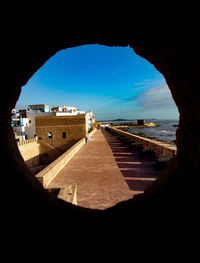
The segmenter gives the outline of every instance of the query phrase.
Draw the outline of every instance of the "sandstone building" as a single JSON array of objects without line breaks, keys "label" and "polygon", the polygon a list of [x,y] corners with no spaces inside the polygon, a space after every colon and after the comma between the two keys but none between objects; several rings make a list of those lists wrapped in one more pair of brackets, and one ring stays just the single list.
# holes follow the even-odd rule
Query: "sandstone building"
[{"label": "sandstone building", "polygon": [[37,117],[35,118],[36,126],[36,132],[37,136],[45,142],[56,148],[58,150],[62,152],[66,151],[68,149],[75,143],[87,135],[87,119],[85,115],[78,115],[74,116],[55,116],[41,117]]},{"label": "sandstone building", "polygon": [[57,116],[70,116],[85,115],[86,119],[86,133],[90,132],[93,128],[93,124],[95,123],[95,115],[91,110],[87,112],[78,110],[75,106],[59,106],[50,108],[48,105],[44,104],[36,104],[32,105],[29,105],[27,109],[21,109],[17,113],[16,110],[13,110],[12,115],[12,124],[11,124],[15,133],[15,139],[18,141],[22,141],[27,139],[31,139],[38,135],[36,133],[35,119],[36,117]]}]

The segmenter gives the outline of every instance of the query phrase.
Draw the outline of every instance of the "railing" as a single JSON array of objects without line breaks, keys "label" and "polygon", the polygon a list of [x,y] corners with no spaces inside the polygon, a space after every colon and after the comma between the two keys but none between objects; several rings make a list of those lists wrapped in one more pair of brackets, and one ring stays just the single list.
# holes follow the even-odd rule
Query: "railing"
[{"label": "railing", "polygon": [[18,144],[16,145],[20,146],[30,143],[35,142],[39,139],[38,138],[36,135],[36,137],[22,141],[16,143]]}]

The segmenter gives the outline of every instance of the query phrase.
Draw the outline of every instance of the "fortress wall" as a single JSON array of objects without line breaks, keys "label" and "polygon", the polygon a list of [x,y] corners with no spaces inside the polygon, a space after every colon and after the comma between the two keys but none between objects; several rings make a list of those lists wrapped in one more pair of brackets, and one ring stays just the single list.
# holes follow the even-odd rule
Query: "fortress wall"
[{"label": "fortress wall", "polygon": [[143,148],[145,149],[149,148],[154,150],[157,158],[159,158],[172,157],[176,155],[177,150],[176,146],[171,145],[171,144],[155,140],[132,134],[128,132],[122,131],[118,129],[109,127],[108,129],[112,130],[122,135],[134,140],[137,143],[141,143],[143,144]]},{"label": "fortress wall", "polygon": [[40,145],[38,142],[37,137],[35,137],[35,138],[23,141],[16,143],[18,144],[18,148],[24,160],[28,167],[32,167],[37,166],[40,164]]},{"label": "fortress wall", "polygon": [[[43,140],[45,142],[51,145],[60,151],[64,152],[81,139],[85,137],[86,133],[86,124],[85,115],[79,115],[75,116],[61,116],[41,117],[37,117],[35,118],[36,126],[36,130],[37,136]],[[49,132],[51,132],[52,136],[52,138],[48,137]],[[62,133],[64,132],[65,133],[65,137],[63,139]]]},{"label": "fortress wall", "polygon": [[[53,162],[50,164],[40,172],[36,175],[37,178],[41,183],[44,187],[47,187],[49,183],[53,180],[60,171],[73,157],[81,148],[85,143],[85,139],[84,138],[80,140],[75,144],[68,150],[65,152],[58,158]],[[93,131],[88,134],[88,138],[91,139],[96,130],[95,128]]]},{"label": "fortress wall", "polygon": [[82,139],[80,140],[68,150],[59,157],[53,162],[36,175],[37,178],[41,183],[44,187],[48,187],[47,186],[56,176],[60,171],[71,159],[79,150],[85,143],[85,139]]},{"label": "fortress wall", "polygon": [[53,161],[61,155],[61,153],[56,149],[50,145],[49,145],[41,140],[38,140],[38,137],[36,137],[31,139],[23,141],[16,143],[18,144],[18,148],[26,164],[29,168],[35,167],[40,165],[43,160],[43,154],[47,154],[48,158],[47,162],[51,162]]}]

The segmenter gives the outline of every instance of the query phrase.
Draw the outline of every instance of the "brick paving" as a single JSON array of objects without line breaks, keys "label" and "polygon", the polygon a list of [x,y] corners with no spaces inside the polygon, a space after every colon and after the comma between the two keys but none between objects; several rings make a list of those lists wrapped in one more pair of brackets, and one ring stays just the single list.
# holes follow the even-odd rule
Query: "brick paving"
[{"label": "brick paving", "polygon": [[66,184],[72,184],[77,185],[77,201],[79,206],[98,209],[105,209],[112,206],[121,201],[128,200],[138,193],[142,193],[159,175],[152,167],[152,159],[141,158],[136,151],[132,151],[127,147],[117,140],[118,139],[104,130],[97,130],[87,143],[79,151],[60,172],[52,182],[51,181],[50,187],[60,187]]}]

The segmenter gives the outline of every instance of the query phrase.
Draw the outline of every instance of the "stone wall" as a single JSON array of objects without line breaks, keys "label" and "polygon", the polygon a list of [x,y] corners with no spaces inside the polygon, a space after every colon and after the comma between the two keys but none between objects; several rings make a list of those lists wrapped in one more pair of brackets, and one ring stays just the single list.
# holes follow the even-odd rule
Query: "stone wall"
[{"label": "stone wall", "polygon": [[154,150],[157,158],[159,158],[172,157],[176,155],[177,150],[176,146],[174,146],[170,144],[147,138],[133,134],[132,134],[128,132],[122,131],[116,128],[113,128],[109,127],[108,129],[112,130],[133,140],[138,143],[142,143],[143,144],[143,148],[145,149],[149,148]]},{"label": "stone wall", "polygon": [[38,140],[38,137],[35,137],[35,138],[23,141],[17,143],[18,147],[19,150],[26,164],[29,168],[32,168],[38,166],[42,163],[43,158],[43,154],[47,154],[48,156],[48,163],[54,161],[61,153],[53,147],[50,145],[49,145],[41,140]]},{"label": "stone wall", "polygon": [[[81,148],[85,143],[85,139],[84,138],[80,140],[69,149],[53,162],[36,175],[37,178],[44,187],[47,187],[48,185],[56,176],[61,170],[73,157]],[[93,134],[94,134],[96,130],[93,130],[92,132],[88,134],[88,138],[90,139]]]},{"label": "stone wall", "polygon": [[[36,126],[36,130],[37,136],[46,142],[62,152],[64,152],[77,142],[79,140],[86,136],[86,128],[85,115],[79,115],[77,116],[67,116],[41,117],[37,117],[35,118]],[[48,135],[50,131],[52,133],[52,137],[51,139]],[[63,138],[63,132],[67,135]]]},{"label": "stone wall", "polygon": [[82,139],[74,145],[53,162],[36,175],[37,178],[44,187],[48,187],[47,186],[56,176],[60,171],[71,159],[81,147],[85,144],[85,140],[83,139]]},{"label": "stone wall", "polygon": [[[144,218],[148,229],[150,224],[148,219],[154,219],[155,223],[162,222],[162,228],[153,228],[154,231],[163,229],[172,222],[181,223],[191,231],[190,219],[194,227],[194,219],[199,218],[199,198],[200,142],[199,132],[200,128],[200,95],[199,40],[200,29],[199,22],[199,9],[190,3],[184,7],[183,3],[179,7],[158,5],[156,9],[153,5],[136,9],[126,15],[113,14],[109,18],[105,16],[99,16],[95,12],[86,18],[85,14],[73,18],[60,15],[60,19],[52,19],[52,13],[44,12],[40,19],[33,19],[29,11],[24,24],[24,9],[21,21],[19,12],[15,12],[17,18],[11,17],[14,21],[2,37],[6,42],[3,51],[8,57],[3,63],[3,75],[7,84],[2,88],[3,92],[1,123],[1,132],[2,170],[5,169],[9,185],[7,194],[8,210],[12,229],[19,229],[20,237],[22,231],[39,235],[44,232],[44,225],[40,222],[45,222],[46,229],[63,233],[65,226],[68,234],[69,225],[73,230],[80,226],[80,215],[87,215],[95,222],[93,215],[100,216],[102,222],[103,217],[108,221],[108,214],[113,216],[112,224],[116,221],[118,229],[124,230],[125,223],[130,222],[129,229],[135,231],[134,220]],[[11,111],[15,106],[22,88],[42,65],[58,51],[85,44],[99,44],[124,47],[129,45],[138,55],[148,60],[165,78],[180,113],[180,121],[176,136],[177,148],[176,165],[172,171],[164,176],[162,181],[156,181],[152,190],[114,207],[105,212],[93,211],[81,208],[75,209],[68,205],[51,199],[49,194],[32,175],[24,163],[16,145],[11,122]],[[90,225],[88,229],[95,233],[101,224],[96,224],[94,228]],[[126,220],[122,224],[122,219],[119,215],[132,217],[130,221]],[[70,225],[69,220],[69,214],[73,220]],[[75,215],[79,221],[74,223]],[[13,42],[17,34],[17,41]]]},{"label": "stone wall", "polygon": [[19,150],[24,160],[28,167],[32,167],[37,166],[40,164],[40,144],[38,143],[38,139],[36,136],[35,138],[23,141],[17,143],[18,145]]}]

